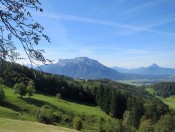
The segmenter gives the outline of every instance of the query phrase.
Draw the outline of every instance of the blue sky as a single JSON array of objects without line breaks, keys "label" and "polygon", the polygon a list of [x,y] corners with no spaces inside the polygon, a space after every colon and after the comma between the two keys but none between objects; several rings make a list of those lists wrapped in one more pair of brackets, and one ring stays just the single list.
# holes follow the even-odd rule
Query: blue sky
[{"label": "blue sky", "polygon": [[56,63],[60,57],[63,59],[84,56],[97,60],[107,66],[117,66],[131,68],[150,65],[155,62],[161,66],[175,68],[175,60],[174,62],[175,54],[175,0],[104,0],[42,0],[42,6],[45,13],[31,12],[35,20],[45,27],[45,32],[50,38],[52,43],[50,44],[45,41],[42,41],[39,47],[45,50],[46,54],[47,58],[54,59]]}]

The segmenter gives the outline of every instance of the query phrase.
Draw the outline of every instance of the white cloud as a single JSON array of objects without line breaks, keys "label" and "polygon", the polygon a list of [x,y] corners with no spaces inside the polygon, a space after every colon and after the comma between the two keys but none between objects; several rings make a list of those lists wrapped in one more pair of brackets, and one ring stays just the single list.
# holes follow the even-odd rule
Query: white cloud
[{"label": "white cloud", "polygon": [[134,8],[128,8],[130,9],[126,10],[118,15],[118,16],[122,16],[126,15],[130,14],[129,15],[134,12],[140,11],[141,10],[155,5],[156,4],[166,1],[167,0],[152,0],[154,1],[147,2],[147,3],[136,6],[132,7]]},{"label": "white cloud", "polygon": [[[90,18],[86,17],[82,17],[73,15],[63,14],[47,14],[43,13],[45,14],[35,14],[35,15],[43,17],[47,17],[55,19],[66,20],[74,21],[78,21],[83,22],[96,24],[109,26],[121,28],[128,29],[133,31],[142,32],[146,32],[158,34],[168,35],[175,36],[175,33],[159,31],[151,29],[150,30],[150,26],[152,28],[158,26],[162,25],[161,24],[161,23],[160,23],[146,27],[136,26],[131,25],[127,24],[123,24],[115,22],[104,20]],[[163,25],[164,24],[167,22],[172,21],[175,19],[167,21],[162,22]]]}]

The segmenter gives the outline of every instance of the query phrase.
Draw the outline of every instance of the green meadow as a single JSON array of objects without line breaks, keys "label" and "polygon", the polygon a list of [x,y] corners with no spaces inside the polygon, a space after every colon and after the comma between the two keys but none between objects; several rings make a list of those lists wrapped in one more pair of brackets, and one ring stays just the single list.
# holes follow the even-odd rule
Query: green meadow
[{"label": "green meadow", "polygon": [[[5,92],[5,96],[6,96],[4,101],[0,107],[0,116],[1,120],[4,118],[27,121],[37,122],[36,113],[43,105],[48,105],[54,107],[66,121],[70,116],[75,117],[75,116],[82,117],[83,117],[83,130],[86,131],[90,131],[92,130],[97,131],[99,126],[99,120],[102,119],[107,120],[111,118],[97,106],[92,105],[87,103],[85,104],[81,102],[74,102],[71,100],[64,100],[56,98],[57,97],[41,94],[36,94],[30,98],[27,97],[21,98],[17,95],[13,93],[13,89],[9,87],[0,84],[0,86]],[[59,123],[54,125],[72,128],[72,124],[68,122],[61,122]],[[5,131],[5,125],[4,123],[4,127],[2,127]],[[13,124],[14,122],[16,122],[11,120]],[[54,126],[53,130],[53,132],[55,128]]]},{"label": "green meadow", "polygon": [[161,98],[161,100],[171,108],[175,110],[175,95],[171,96],[167,98]]}]

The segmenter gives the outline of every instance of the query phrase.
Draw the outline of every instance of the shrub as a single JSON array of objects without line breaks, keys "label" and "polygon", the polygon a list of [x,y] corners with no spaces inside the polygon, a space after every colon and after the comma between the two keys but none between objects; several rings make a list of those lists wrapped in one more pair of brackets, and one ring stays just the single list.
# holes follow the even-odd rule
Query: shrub
[{"label": "shrub", "polygon": [[61,93],[57,93],[56,96],[57,99],[61,99],[62,98]]},{"label": "shrub", "polygon": [[47,105],[43,105],[37,112],[37,116],[36,114],[38,122],[44,123],[47,124],[52,124],[54,121],[54,114],[52,113],[54,113],[53,109],[49,106]]},{"label": "shrub", "polygon": [[82,121],[80,117],[75,117],[73,120],[73,127],[77,130],[81,130],[82,128]]},{"label": "shrub", "polygon": [[54,117],[54,122],[59,123],[62,121],[62,113],[61,112],[57,110],[58,111],[54,112],[53,119]]},{"label": "shrub", "polygon": [[14,93],[17,94],[18,94],[22,97],[26,95],[27,91],[26,89],[26,85],[23,83],[19,83],[18,85],[18,83],[14,85],[13,90],[14,88]]},{"label": "shrub", "polygon": [[30,80],[28,83],[28,85],[26,89],[27,95],[28,93],[29,98],[34,95],[35,91],[35,86],[33,85],[35,85],[33,81],[34,80]]}]

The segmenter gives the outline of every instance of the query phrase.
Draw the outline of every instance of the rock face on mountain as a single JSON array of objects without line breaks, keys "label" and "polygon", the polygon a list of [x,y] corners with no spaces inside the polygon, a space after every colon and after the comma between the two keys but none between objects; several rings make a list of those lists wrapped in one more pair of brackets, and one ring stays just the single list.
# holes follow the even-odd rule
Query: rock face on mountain
[{"label": "rock face on mountain", "polygon": [[154,64],[151,65],[147,67],[143,67],[132,69],[128,69],[117,67],[113,67],[111,68],[119,72],[124,73],[136,74],[145,75],[175,75],[175,69],[167,68],[165,68],[161,67],[154,63]]},{"label": "rock face on mountain", "polygon": [[123,77],[123,75],[116,71],[103,65],[97,61],[92,59],[90,59],[86,57],[78,57],[74,59],[59,59],[59,61],[55,64],[46,65],[42,65],[41,68],[44,72],[46,72],[54,74],[63,75],[75,78],[76,79],[80,78],[87,79],[105,79],[103,78],[114,80],[122,79]]}]

